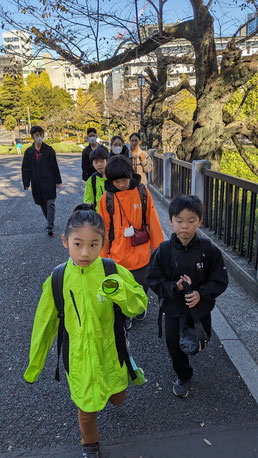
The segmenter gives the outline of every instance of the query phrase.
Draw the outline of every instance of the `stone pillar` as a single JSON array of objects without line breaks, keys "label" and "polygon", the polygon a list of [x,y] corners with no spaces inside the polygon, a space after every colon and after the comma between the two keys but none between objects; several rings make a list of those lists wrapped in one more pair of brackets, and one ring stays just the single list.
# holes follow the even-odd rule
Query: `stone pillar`
[{"label": "stone pillar", "polygon": [[162,154],[164,158],[163,161],[163,195],[168,198],[171,198],[171,167],[170,158],[175,158],[175,153],[168,153],[170,152]]},{"label": "stone pillar", "polygon": [[203,203],[204,200],[204,176],[202,173],[202,169],[206,168],[209,169],[211,168],[211,164],[210,161],[206,160],[194,160],[192,163],[192,168],[191,189],[191,193],[192,195],[196,195],[200,198]]},{"label": "stone pillar", "polygon": [[[157,151],[157,149],[150,149],[147,151],[153,162],[154,162],[153,157],[154,159],[154,153],[158,152]],[[148,184],[152,184],[152,178],[153,174],[152,171],[147,174]]]}]

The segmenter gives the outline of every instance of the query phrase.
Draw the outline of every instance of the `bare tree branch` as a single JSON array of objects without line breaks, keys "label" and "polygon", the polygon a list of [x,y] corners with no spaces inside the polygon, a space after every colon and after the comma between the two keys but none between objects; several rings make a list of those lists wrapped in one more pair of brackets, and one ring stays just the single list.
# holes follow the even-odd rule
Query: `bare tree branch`
[{"label": "bare tree branch", "polygon": [[59,55],[74,65],[85,74],[106,71],[135,59],[139,58],[153,51],[162,45],[170,42],[172,38],[181,38],[185,36],[190,36],[192,29],[192,21],[185,22],[166,27],[162,35],[156,34],[142,43],[132,49],[126,49],[124,52],[112,57],[96,63],[83,64],[80,58],[73,53],[70,53],[63,49],[54,39],[49,37],[46,33],[41,31],[35,27],[32,28],[32,31],[39,40],[47,46],[59,53]]},{"label": "bare tree branch", "polygon": [[233,117],[233,119],[237,119],[236,118],[241,110],[250,91],[256,87],[258,83],[256,81],[255,83],[248,87],[245,92],[244,96],[235,114]]},{"label": "bare tree branch", "polygon": [[181,120],[178,116],[173,113],[172,111],[167,110],[163,112],[164,120],[169,120],[174,122],[179,125],[179,126],[184,128],[186,124],[185,123],[185,122]]},{"label": "bare tree branch", "polygon": [[253,173],[258,176],[258,167],[253,163],[248,155],[245,151],[245,149],[236,136],[235,134],[233,137],[232,135],[232,140],[236,147],[241,157]]}]

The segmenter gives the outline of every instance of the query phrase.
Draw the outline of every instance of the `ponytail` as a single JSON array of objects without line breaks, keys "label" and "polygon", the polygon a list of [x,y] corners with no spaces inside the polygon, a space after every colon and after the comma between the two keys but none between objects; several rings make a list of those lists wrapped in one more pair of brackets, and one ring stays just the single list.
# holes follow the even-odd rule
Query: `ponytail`
[{"label": "ponytail", "polygon": [[103,218],[97,213],[93,209],[93,205],[84,203],[76,206],[68,220],[66,226],[65,230],[64,235],[67,240],[73,231],[73,229],[77,229],[85,224],[88,224],[96,229],[96,230],[105,240],[105,227]]}]

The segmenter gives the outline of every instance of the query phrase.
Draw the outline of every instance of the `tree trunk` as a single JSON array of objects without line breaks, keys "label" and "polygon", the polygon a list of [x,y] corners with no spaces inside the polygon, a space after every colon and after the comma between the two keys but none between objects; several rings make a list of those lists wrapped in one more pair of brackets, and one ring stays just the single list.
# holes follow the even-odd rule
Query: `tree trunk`
[{"label": "tree trunk", "polygon": [[80,132],[78,131],[76,131],[77,138],[77,142],[80,143]]}]

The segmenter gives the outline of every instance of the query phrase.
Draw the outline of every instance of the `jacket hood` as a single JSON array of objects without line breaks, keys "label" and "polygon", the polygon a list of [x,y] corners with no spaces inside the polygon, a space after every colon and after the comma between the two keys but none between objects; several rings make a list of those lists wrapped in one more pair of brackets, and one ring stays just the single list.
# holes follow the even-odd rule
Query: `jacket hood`
[{"label": "jacket hood", "polygon": [[[131,177],[130,183],[129,190],[131,190],[138,186],[140,184],[141,180],[141,176],[138,174],[133,174],[132,179]],[[121,192],[112,184],[114,183],[107,179],[104,184],[105,188],[106,191],[115,193],[116,192]]]},{"label": "jacket hood", "polygon": [[200,238],[198,234],[196,233],[189,243],[186,246],[182,244],[180,240],[177,236],[176,233],[172,233],[170,241],[173,247],[177,249],[180,249],[185,250],[186,247],[187,249],[193,246],[197,243],[199,242]]}]

